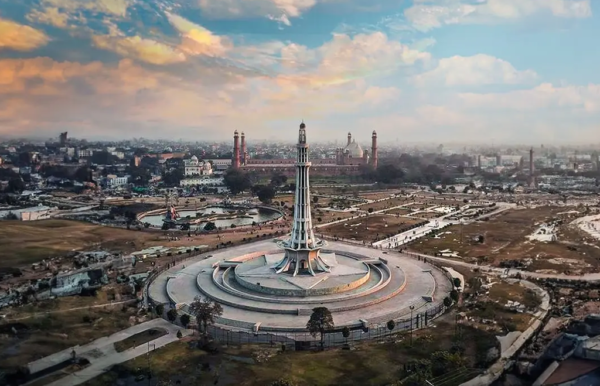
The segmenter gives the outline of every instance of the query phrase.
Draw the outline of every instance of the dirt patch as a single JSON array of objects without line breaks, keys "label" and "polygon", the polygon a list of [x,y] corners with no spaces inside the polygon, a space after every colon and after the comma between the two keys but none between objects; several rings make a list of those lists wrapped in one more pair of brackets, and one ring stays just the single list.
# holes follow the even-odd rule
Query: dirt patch
[{"label": "dirt patch", "polygon": [[418,224],[423,222],[423,220],[406,217],[397,217],[386,215],[381,215],[377,214],[350,220],[319,229],[317,233],[322,233],[330,236],[348,239],[352,239],[370,241],[377,241],[403,232]]},{"label": "dirt patch", "polygon": [[[533,271],[548,272],[570,272],[574,274],[595,271],[600,265],[600,248],[597,241],[585,235],[575,226],[568,225],[575,214],[564,214],[564,208],[554,207],[537,207],[539,208],[513,210],[505,212],[490,220],[449,227],[442,231],[438,236],[425,238],[412,244],[411,248],[420,252],[434,255],[446,250],[454,252],[466,261],[497,266],[516,266]],[[541,225],[554,220],[562,220],[562,224],[558,225],[556,231],[556,241],[546,241],[530,240],[530,236],[538,230]]]}]

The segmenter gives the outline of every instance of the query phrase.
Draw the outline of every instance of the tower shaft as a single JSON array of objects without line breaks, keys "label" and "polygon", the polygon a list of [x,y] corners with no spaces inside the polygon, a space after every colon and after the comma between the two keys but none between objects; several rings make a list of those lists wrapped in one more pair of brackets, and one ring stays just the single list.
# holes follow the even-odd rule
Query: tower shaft
[{"label": "tower shaft", "polygon": [[233,154],[232,167],[236,169],[240,167],[240,154],[239,139],[239,135],[237,129],[234,133],[234,143]]},{"label": "tower shaft", "polygon": [[312,224],[310,194],[309,171],[311,164],[308,159],[308,155],[309,147],[307,143],[305,125],[303,122],[300,126],[297,148],[296,177],[296,184],[294,208],[294,217],[292,227],[291,236],[285,245],[285,257],[274,267],[277,273],[287,273],[295,276],[299,274],[306,274],[315,275],[320,272],[329,272],[329,266],[323,261],[319,255],[320,249],[324,245],[322,241],[315,239]]},{"label": "tower shaft", "polygon": [[242,132],[241,135],[241,164],[244,165],[246,164],[247,152],[245,136],[244,132]]},{"label": "tower shaft", "polygon": [[376,131],[373,131],[372,136],[371,161],[373,169],[377,169],[378,165],[378,152],[377,139],[377,135]]}]

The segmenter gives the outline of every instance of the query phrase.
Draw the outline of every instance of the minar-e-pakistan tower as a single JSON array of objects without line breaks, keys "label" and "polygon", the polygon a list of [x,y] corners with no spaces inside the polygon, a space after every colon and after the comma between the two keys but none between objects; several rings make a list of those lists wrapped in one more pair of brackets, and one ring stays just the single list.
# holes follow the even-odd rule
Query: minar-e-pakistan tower
[{"label": "minar-e-pakistan tower", "polygon": [[308,159],[308,147],[306,136],[306,125],[302,122],[300,126],[297,148],[296,177],[296,185],[294,209],[294,216],[291,235],[290,239],[284,244],[285,252],[285,256],[275,267],[277,273],[286,273],[294,276],[301,274],[315,275],[320,272],[330,272],[330,267],[319,257],[320,249],[325,245],[322,240],[315,239],[312,226],[310,199],[309,171],[311,164]]}]

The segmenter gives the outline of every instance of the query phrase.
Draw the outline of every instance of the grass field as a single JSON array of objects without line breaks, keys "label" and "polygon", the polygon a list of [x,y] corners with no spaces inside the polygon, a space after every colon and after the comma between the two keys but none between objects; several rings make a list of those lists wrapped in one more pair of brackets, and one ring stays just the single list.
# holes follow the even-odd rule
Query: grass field
[{"label": "grass field", "polygon": [[[19,338],[15,338],[12,334],[0,335],[0,355],[4,358],[0,362],[0,368],[13,369],[43,357],[76,345],[84,344],[129,327],[129,316],[136,312],[137,308],[124,307],[120,305],[103,308],[86,308],[70,311],[65,311],[71,308],[90,306],[105,302],[105,300],[93,297],[70,297],[51,300],[45,302],[16,309],[16,313],[9,312],[8,317],[25,318],[0,323],[0,327],[16,323],[19,327]],[[28,314],[34,317],[27,318]]]},{"label": "grass field", "polygon": [[[389,341],[357,344],[352,352],[337,349],[321,352],[305,351],[299,352],[289,351],[277,353],[277,347],[261,346],[226,347],[221,354],[210,355],[182,341],[163,347],[150,355],[150,366],[153,370],[153,377],[164,381],[179,382],[183,385],[212,385],[218,378],[218,385],[265,386],[285,375],[300,386],[357,385],[365,386],[389,384],[400,379],[403,365],[411,359],[428,358],[434,351],[450,349],[453,343],[454,327],[452,322],[438,321],[435,328],[414,332],[414,345],[411,347],[407,334],[393,342]],[[494,336],[485,332],[465,327],[464,332],[465,358],[469,367],[473,367],[489,348],[497,346]],[[129,362],[85,384],[85,386],[107,386],[116,384],[120,374],[138,374],[147,368],[147,358],[143,356]],[[252,358],[252,352],[267,351],[272,352],[275,356],[266,362],[252,364],[232,358]],[[456,379],[456,383],[449,383],[448,386],[455,386],[467,379]],[[204,363],[210,370],[202,369]]]},{"label": "grass field", "polygon": [[[576,228],[567,224],[573,219],[563,214],[565,208],[549,207],[539,207],[532,209],[522,209],[508,211],[488,221],[476,222],[466,225],[447,228],[438,238],[426,238],[411,244],[410,248],[423,253],[434,254],[444,250],[456,252],[464,260],[486,264],[499,265],[506,260],[526,261],[530,259],[532,263],[527,268],[532,271],[565,272],[577,273],[592,271],[600,266],[600,249],[597,241],[592,240]],[[563,224],[558,227],[557,240],[546,242],[527,239],[543,222],[558,218],[563,219]],[[484,237],[483,244],[475,240],[480,235]]]},{"label": "grass field", "polygon": [[159,234],[146,232],[136,232],[115,228],[99,226],[82,222],[63,220],[44,220],[33,222],[9,221],[0,221],[0,267],[12,267],[29,264],[40,261],[45,258],[60,256],[72,251],[90,248],[95,244],[101,243],[103,247],[112,250],[135,250],[138,246],[142,247],[149,241],[156,240]]},{"label": "grass field", "polygon": [[275,226],[264,226],[259,229],[245,229],[229,233],[200,235],[188,237],[183,233],[178,241],[170,241],[164,232],[147,230],[141,231],[102,226],[81,222],[66,220],[45,220],[33,222],[9,221],[0,221],[0,268],[26,266],[50,257],[63,256],[69,252],[81,250],[95,250],[100,248],[111,251],[127,253],[158,245],[169,247],[206,245],[213,247],[220,243],[230,241],[234,242],[260,234],[271,233],[280,229]]},{"label": "grass field", "polygon": [[319,229],[318,233],[322,233],[330,236],[348,239],[354,239],[359,240],[372,241],[400,233],[407,229],[410,226],[423,221],[419,219],[404,217],[398,217],[386,215],[372,215],[351,220],[325,227]]}]

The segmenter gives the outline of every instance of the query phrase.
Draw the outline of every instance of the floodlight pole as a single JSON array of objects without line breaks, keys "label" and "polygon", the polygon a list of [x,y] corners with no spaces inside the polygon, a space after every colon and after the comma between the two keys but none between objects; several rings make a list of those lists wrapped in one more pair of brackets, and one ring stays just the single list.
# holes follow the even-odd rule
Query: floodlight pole
[{"label": "floodlight pole", "polygon": [[412,305],[409,307],[411,312],[410,325],[410,342],[411,348],[413,345],[413,315],[414,305]]}]

